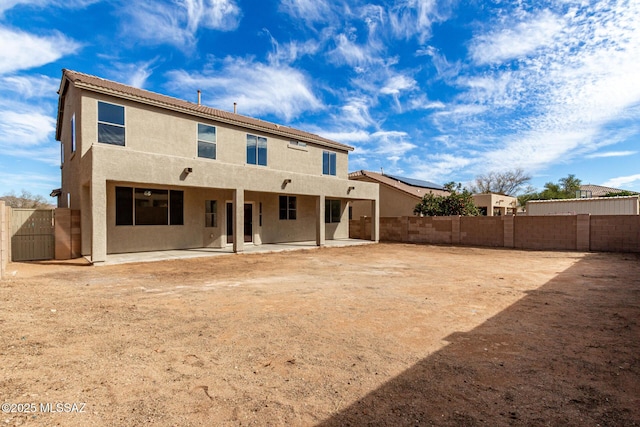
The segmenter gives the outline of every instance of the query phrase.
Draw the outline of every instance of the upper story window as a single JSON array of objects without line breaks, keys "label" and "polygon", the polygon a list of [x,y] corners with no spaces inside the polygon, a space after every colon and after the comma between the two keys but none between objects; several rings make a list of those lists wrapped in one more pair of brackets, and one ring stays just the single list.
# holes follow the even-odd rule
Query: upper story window
[{"label": "upper story window", "polygon": [[73,154],[76,150],[76,125],[75,112],[72,116],[71,121],[71,151]]},{"label": "upper story window", "polygon": [[254,135],[247,134],[247,163],[250,164],[265,166],[267,165],[267,139],[263,137],[259,137]]},{"label": "upper story window", "polygon": [[198,134],[197,138],[198,150],[198,157],[208,158],[212,159],[216,159],[216,127],[198,123]]},{"label": "upper story window", "polygon": [[103,143],[124,146],[125,144],[125,122],[124,107],[104,102],[98,101],[98,142]]},{"label": "upper story window", "polygon": [[323,151],[323,175],[331,175],[336,176],[336,153],[327,151]]}]

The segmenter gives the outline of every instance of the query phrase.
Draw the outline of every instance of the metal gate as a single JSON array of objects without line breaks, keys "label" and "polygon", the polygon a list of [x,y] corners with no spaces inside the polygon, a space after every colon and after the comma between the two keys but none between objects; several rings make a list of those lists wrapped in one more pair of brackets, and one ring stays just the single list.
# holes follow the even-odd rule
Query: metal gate
[{"label": "metal gate", "polygon": [[55,243],[54,230],[54,211],[50,209],[46,210],[38,209],[16,209],[12,209],[11,255],[12,261],[22,261],[52,259],[54,258]]}]

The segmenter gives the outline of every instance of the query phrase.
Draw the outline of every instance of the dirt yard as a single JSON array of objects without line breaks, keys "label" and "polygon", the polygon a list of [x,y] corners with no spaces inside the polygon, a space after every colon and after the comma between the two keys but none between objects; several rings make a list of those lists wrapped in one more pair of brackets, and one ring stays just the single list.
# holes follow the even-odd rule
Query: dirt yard
[{"label": "dirt yard", "polygon": [[0,400],[3,404],[0,425],[73,426],[232,426],[263,425],[324,426],[510,426],[640,426],[640,255],[521,251],[386,244],[268,254],[240,255],[90,268],[74,263],[10,263],[10,279],[0,282]]}]

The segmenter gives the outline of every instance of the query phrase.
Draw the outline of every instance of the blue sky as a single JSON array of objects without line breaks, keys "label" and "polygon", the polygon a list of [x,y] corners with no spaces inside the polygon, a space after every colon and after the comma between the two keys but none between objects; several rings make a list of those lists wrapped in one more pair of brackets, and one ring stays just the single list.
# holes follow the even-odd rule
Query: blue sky
[{"label": "blue sky", "polygon": [[195,102],[198,88],[206,105],[230,111],[236,101],[239,113],[309,131],[356,147],[350,158],[350,171],[365,169],[444,183],[450,181],[471,183],[477,174],[521,168],[533,176],[532,184],[540,190],[544,184],[573,173],[584,182],[640,191],[640,5],[639,1],[589,0],[494,0],[490,1],[406,0],[379,2],[329,0],[176,0],[170,1],[0,0],[0,194],[24,189],[44,196],[60,185],[59,146],[54,137],[58,85],[64,67]]}]

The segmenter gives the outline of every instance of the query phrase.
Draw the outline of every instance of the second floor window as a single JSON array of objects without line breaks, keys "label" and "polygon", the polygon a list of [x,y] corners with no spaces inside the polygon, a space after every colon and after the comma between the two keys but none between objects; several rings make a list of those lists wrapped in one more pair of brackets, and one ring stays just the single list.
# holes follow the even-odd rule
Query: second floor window
[{"label": "second floor window", "polygon": [[212,159],[216,159],[216,127],[198,123],[198,135],[197,139],[198,149],[198,157],[208,158]]},{"label": "second floor window", "polygon": [[265,166],[267,165],[267,140],[266,138],[248,134],[247,137],[247,163],[250,164]]},{"label": "second floor window", "polygon": [[104,102],[98,101],[98,142],[108,144],[124,146],[125,144],[125,120],[124,107]]},{"label": "second floor window", "polygon": [[72,116],[71,121],[71,151],[72,153],[76,151],[76,125],[75,112]]},{"label": "second floor window", "polygon": [[323,175],[331,175],[336,176],[336,153],[327,151],[323,151]]}]

